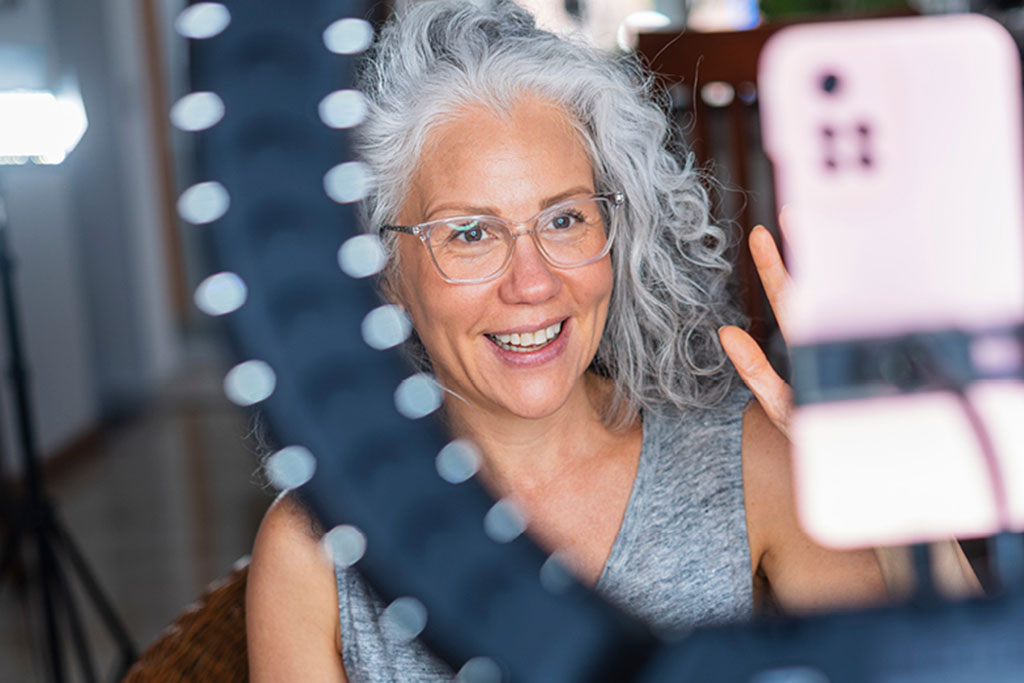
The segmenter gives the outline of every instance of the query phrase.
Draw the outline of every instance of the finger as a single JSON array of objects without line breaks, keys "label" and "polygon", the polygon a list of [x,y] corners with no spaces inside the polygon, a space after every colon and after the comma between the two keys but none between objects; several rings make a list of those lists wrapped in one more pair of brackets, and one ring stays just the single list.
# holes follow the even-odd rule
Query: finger
[{"label": "finger", "polygon": [[788,438],[790,416],[792,408],[792,393],[789,386],[780,378],[768,361],[764,353],[754,339],[746,332],[736,326],[724,326],[719,331],[719,337],[724,349],[744,383],[748,386],[776,427]]},{"label": "finger", "polygon": [[778,219],[780,232],[783,239],[791,239],[792,236],[790,232],[790,222],[791,210],[790,205],[786,204],[780,209]]},{"label": "finger", "polygon": [[786,325],[788,318],[786,295],[791,284],[791,279],[781,257],[774,239],[764,226],[758,225],[752,230],[749,239],[750,251],[766,296],[785,339],[786,333]]}]

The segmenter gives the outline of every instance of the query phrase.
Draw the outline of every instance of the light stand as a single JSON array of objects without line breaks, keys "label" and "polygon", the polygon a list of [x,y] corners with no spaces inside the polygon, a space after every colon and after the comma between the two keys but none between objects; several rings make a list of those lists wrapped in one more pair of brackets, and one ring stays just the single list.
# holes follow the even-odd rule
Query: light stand
[{"label": "light stand", "polygon": [[[9,372],[14,400],[16,439],[20,452],[24,485],[24,495],[9,506],[6,532],[0,547],[0,591],[15,564],[27,547],[34,546],[38,562],[38,573],[34,576],[28,575],[29,585],[38,582],[41,589],[51,681],[61,683],[66,679],[65,674],[62,630],[67,627],[84,681],[97,681],[92,657],[81,617],[70,586],[68,572],[76,578],[118,647],[120,658],[117,671],[119,681],[137,657],[130,637],[66,528],[60,523],[52,502],[43,487],[38,464],[38,447],[33,423],[13,279],[14,266],[8,242],[8,224],[6,208],[0,187],[0,286],[3,298],[3,311],[10,362]],[[59,163],[70,147],[40,155],[44,163]],[[13,154],[24,154],[22,149]]]},{"label": "light stand", "polygon": [[35,545],[39,564],[37,579],[41,586],[46,629],[46,638],[52,679],[58,683],[65,680],[61,634],[60,611],[64,612],[82,673],[86,681],[96,681],[94,667],[80,616],[61,561],[62,554],[119,647],[121,657],[118,680],[123,676],[136,658],[135,649],[127,632],[68,532],[58,519],[53,505],[43,488],[37,458],[37,445],[27,384],[27,373],[22,349],[17,307],[13,287],[13,263],[7,237],[8,225],[4,201],[0,195],[0,286],[3,298],[3,310],[10,361],[10,373],[25,489],[23,499],[12,505],[8,526],[0,554],[0,588],[23,545]]}]

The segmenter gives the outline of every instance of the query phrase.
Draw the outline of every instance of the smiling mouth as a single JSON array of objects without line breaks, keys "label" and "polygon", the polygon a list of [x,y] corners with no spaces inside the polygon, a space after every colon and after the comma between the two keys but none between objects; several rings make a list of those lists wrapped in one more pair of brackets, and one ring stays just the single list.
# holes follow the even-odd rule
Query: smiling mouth
[{"label": "smiling mouth", "polygon": [[550,344],[560,336],[564,321],[560,321],[548,327],[533,332],[495,335],[491,334],[484,334],[487,338],[499,347],[505,350],[520,353],[527,353],[539,350]]}]

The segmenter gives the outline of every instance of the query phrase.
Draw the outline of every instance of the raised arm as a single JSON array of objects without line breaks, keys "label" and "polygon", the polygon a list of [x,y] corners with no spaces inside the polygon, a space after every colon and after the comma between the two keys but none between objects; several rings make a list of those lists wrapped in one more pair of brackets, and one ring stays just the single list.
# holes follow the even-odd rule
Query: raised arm
[{"label": "raised arm", "polygon": [[[729,325],[719,331],[721,343],[742,378],[754,394],[759,404],[750,407],[744,423],[744,478],[751,488],[747,491],[748,523],[765,532],[765,555],[754,560],[771,579],[776,597],[796,608],[819,606],[820,601],[843,604],[870,598],[873,569],[869,551],[852,554],[835,553],[815,545],[797,525],[787,436],[792,400],[790,388],[775,372],[757,343],[743,330]],[[751,233],[749,241],[751,254],[781,330],[785,338],[787,316],[785,295],[790,279],[773,238],[765,228],[758,226]],[[959,545],[953,539],[933,544],[933,567],[937,586],[950,597],[981,594],[981,587]],[[874,566],[880,569],[891,597],[903,597],[912,590],[913,579],[911,563],[905,548],[876,548]],[[848,571],[853,571],[868,583],[861,584],[859,579],[841,581]],[[785,213],[780,216],[780,226],[786,230]],[[768,523],[774,524],[776,528],[764,529]]]},{"label": "raised arm", "polygon": [[743,423],[743,469],[745,500],[753,570],[766,578],[773,599],[785,612],[796,613],[824,610],[828,608],[862,606],[883,603],[887,596],[886,585],[880,565],[873,550],[839,551],[823,547],[809,537],[798,523],[788,443],[757,402],[750,402]]}]

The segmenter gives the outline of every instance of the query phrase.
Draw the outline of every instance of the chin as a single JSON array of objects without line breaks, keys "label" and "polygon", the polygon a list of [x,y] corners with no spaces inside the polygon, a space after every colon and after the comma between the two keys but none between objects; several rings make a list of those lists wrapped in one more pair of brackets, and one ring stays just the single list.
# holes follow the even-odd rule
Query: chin
[{"label": "chin", "polygon": [[541,419],[549,417],[558,411],[559,406],[552,406],[545,408],[534,406],[521,408],[517,407],[509,407],[508,410],[517,417],[524,419]]},{"label": "chin", "polygon": [[505,397],[518,396],[513,402],[508,400],[501,402],[507,411],[519,417],[527,419],[541,419],[551,416],[564,406],[568,399],[571,391],[554,391],[550,387],[525,389],[517,392],[517,387],[510,387]]}]

